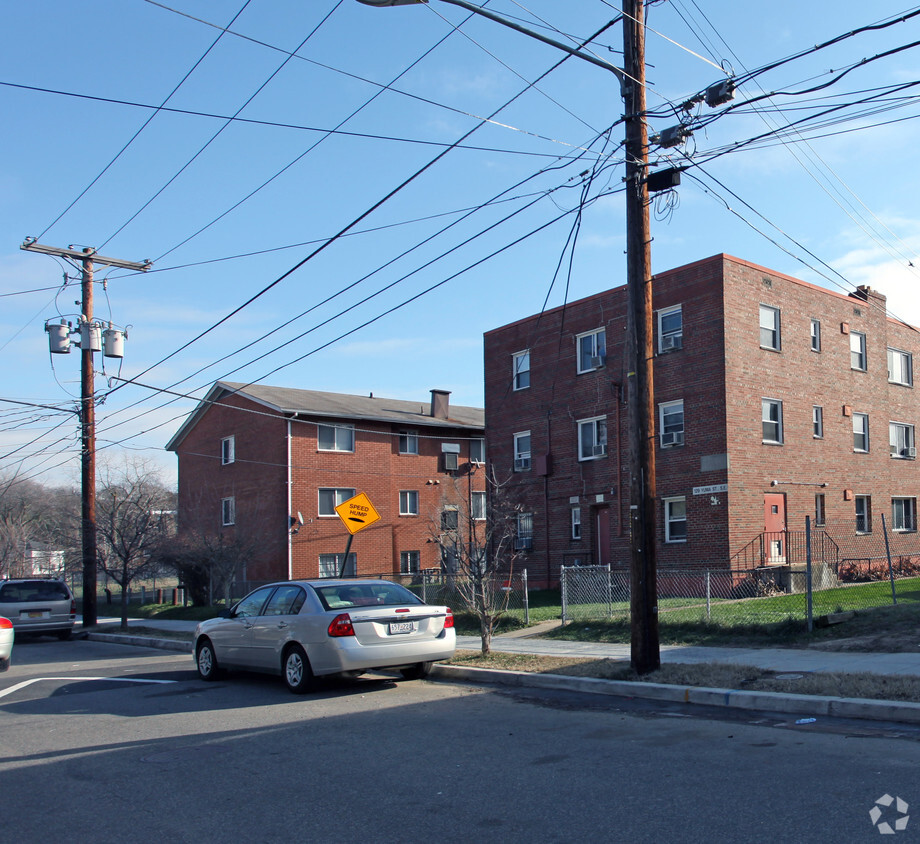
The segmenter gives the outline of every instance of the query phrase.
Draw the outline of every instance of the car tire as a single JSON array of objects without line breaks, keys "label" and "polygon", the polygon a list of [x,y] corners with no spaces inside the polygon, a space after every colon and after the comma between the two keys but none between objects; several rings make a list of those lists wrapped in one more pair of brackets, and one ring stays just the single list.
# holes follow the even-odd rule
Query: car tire
[{"label": "car tire", "polygon": [[71,639],[72,635],[72,629],[68,629],[66,630],[60,630],[56,632],[57,638],[62,641],[67,641]]},{"label": "car tire", "polygon": [[219,667],[213,645],[209,639],[204,639],[198,643],[196,650],[196,667],[200,678],[205,681],[212,681],[218,678],[219,672]]},{"label": "car tire", "polygon": [[429,674],[433,666],[433,662],[420,662],[399,670],[405,680],[418,680],[426,678]]},{"label": "car tire", "polygon": [[289,690],[296,694],[302,694],[312,689],[316,682],[306,653],[300,645],[293,644],[285,650],[282,662],[282,676]]},{"label": "car tire", "polygon": [[11,659],[0,658],[0,673],[7,671],[9,668],[11,663]]}]

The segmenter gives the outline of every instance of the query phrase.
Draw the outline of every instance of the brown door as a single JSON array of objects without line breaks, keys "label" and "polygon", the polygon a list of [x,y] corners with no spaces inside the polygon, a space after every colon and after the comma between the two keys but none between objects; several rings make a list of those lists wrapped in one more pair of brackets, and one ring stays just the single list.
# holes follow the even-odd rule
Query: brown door
[{"label": "brown door", "polygon": [[596,528],[595,532],[596,542],[596,565],[608,565],[610,562],[610,540],[609,517],[609,507],[601,507],[596,510]]},{"label": "brown door", "polygon": [[764,498],[764,555],[766,564],[782,564],[786,562],[785,546],[786,540],[786,518],[785,495],[781,493],[765,493]]}]

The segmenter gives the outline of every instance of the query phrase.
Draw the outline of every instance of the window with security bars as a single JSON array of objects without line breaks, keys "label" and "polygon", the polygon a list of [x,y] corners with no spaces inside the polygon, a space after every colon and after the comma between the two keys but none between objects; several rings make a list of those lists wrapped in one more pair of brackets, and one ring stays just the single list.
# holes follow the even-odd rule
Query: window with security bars
[{"label": "window with security bars", "polygon": [[856,526],[856,532],[859,534],[867,534],[872,532],[871,496],[866,495],[856,495],[854,499]]},{"label": "window with security bars", "polygon": [[518,513],[516,521],[516,527],[515,550],[531,550],[533,543],[533,513]]},{"label": "window with security bars", "polygon": [[404,551],[400,553],[400,574],[418,574],[420,567],[420,551]]},{"label": "window with security bars", "polygon": [[[336,578],[340,576],[342,562],[343,558],[343,554],[319,554],[319,574],[321,578]],[[356,553],[350,553],[347,558],[347,562],[341,575],[345,577],[354,577],[356,574]]]},{"label": "window with security bars", "polygon": [[916,498],[910,497],[896,497],[892,499],[892,530],[900,532],[915,532],[917,529],[916,512]]}]

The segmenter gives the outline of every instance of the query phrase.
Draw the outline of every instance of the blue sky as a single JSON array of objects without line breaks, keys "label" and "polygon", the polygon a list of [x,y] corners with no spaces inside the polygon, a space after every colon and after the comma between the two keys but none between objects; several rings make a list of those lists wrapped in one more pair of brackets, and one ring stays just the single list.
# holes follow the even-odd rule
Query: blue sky
[{"label": "blue sky", "polygon": [[[104,454],[147,457],[174,477],[174,458],[162,448],[208,386],[219,378],[424,401],[432,387],[451,390],[454,404],[482,404],[482,332],[539,311],[625,282],[621,101],[615,76],[572,58],[531,86],[563,53],[442,2],[377,10],[352,0],[172,0],[32,0],[2,5],[0,20],[8,37],[0,61],[0,99],[6,119],[0,158],[0,398],[70,408],[79,391],[79,356],[49,356],[44,322],[78,313],[77,272],[52,258],[19,250],[27,235],[52,246],[94,246],[102,255],[155,262],[149,274],[98,269],[95,316],[129,329],[124,364],[99,376],[98,443]],[[727,75],[742,79],[732,109],[693,106],[694,134],[681,148],[652,151],[653,162],[691,165],[670,204],[653,207],[653,271],[725,252],[842,292],[867,283],[887,294],[892,314],[920,325],[918,225],[914,121],[919,112],[920,48],[896,49],[920,39],[920,17],[853,36],[816,52],[814,45],[914,10],[895,2],[777,2],[751,10],[722,0],[670,0],[648,7],[648,125],[652,134],[677,124],[680,104]],[[78,441],[73,416],[0,402],[0,470],[61,484],[77,477]],[[618,14],[614,3],[493,0],[488,7],[559,39],[586,39]],[[618,64],[623,32],[617,23],[592,43],[596,54]],[[805,54],[746,79],[746,74],[801,53]]]}]

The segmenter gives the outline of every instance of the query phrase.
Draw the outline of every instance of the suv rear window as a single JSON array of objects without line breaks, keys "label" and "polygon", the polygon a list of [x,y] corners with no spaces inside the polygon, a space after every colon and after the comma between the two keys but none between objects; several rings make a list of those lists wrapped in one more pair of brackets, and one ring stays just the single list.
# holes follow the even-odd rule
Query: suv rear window
[{"label": "suv rear window", "polygon": [[20,603],[69,600],[70,594],[66,586],[60,582],[48,581],[29,581],[17,583],[8,583],[0,586],[0,603]]}]

